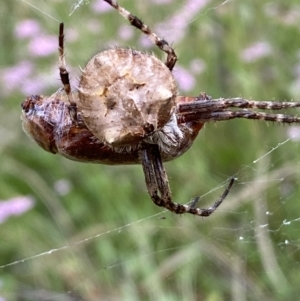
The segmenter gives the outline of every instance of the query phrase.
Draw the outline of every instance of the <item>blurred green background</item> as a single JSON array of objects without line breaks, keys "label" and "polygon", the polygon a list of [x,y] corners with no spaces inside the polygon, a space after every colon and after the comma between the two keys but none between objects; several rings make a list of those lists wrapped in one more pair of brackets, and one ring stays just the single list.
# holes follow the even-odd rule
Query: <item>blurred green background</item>
[{"label": "blurred green background", "polygon": [[[49,16],[65,22],[67,62],[74,86],[82,68],[91,56],[108,47],[119,45],[152,52],[164,60],[164,55],[115,11],[99,0],[78,2],[57,0],[47,1],[31,1],[40,11],[22,1],[13,0],[1,3],[0,58],[0,84],[1,88],[0,115],[0,201],[0,300],[173,300],[296,300],[300,292],[300,244],[299,227],[300,217],[299,154],[298,127],[256,121],[240,120],[207,124],[189,152],[173,162],[166,164],[174,200],[185,203],[197,195],[203,196],[200,207],[209,207],[221,194],[230,176],[235,175],[238,179],[223,205],[209,218],[199,218],[188,215],[180,216],[164,211],[152,204],[146,190],[142,168],[138,166],[119,166],[115,167],[76,163],[44,151],[28,138],[22,130],[20,119],[20,103],[31,94],[52,94],[61,86],[57,66],[56,39],[59,23]],[[202,90],[215,98],[241,96],[258,100],[300,100],[300,6],[298,0],[274,1],[257,0],[213,1],[157,1],[123,1],[118,1],[171,43],[180,59],[174,71],[181,95],[198,95]],[[289,110],[286,114],[299,114],[299,110]],[[25,208],[33,200],[32,208]]]}]

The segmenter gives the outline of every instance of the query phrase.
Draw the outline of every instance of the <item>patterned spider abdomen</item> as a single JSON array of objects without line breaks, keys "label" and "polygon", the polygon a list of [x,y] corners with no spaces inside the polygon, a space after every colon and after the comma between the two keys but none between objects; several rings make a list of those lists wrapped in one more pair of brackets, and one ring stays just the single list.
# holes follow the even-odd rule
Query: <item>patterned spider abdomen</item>
[{"label": "patterned spider abdomen", "polygon": [[85,68],[82,72],[78,90],[79,98],[77,102],[78,111],[82,113],[83,118],[86,125],[93,134],[101,141],[113,146],[120,146],[139,143],[146,137],[152,134],[163,127],[170,119],[175,110],[175,101],[177,94],[177,86],[174,78],[171,72],[165,65],[165,64],[152,55],[129,49],[116,48],[107,50],[97,54],[90,60]]}]

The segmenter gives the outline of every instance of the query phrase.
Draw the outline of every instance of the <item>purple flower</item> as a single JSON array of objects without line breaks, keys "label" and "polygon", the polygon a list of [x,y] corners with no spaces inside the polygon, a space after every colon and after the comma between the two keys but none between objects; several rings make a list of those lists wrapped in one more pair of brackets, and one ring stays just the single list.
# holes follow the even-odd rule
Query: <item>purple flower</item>
[{"label": "purple flower", "polygon": [[169,39],[176,36],[175,42],[178,43],[185,37],[186,31],[190,24],[195,19],[211,0],[187,0],[177,12],[167,20],[163,22],[157,24],[154,28],[154,32],[158,33],[161,37],[168,37],[168,43],[173,41]]},{"label": "purple flower", "polygon": [[272,51],[270,44],[264,41],[262,42],[258,42],[253,44],[247,48],[243,50],[243,51],[241,54],[241,59],[248,63],[250,63],[256,61],[261,58],[264,57],[268,56]]},{"label": "purple flower", "polygon": [[33,70],[33,66],[31,62],[27,61],[23,61],[14,66],[4,69],[0,72],[3,84],[3,87],[9,92],[14,90],[20,87],[20,83],[22,83],[25,79],[29,77]]},{"label": "purple flower", "polygon": [[106,3],[102,0],[97,0],[93,2],[92,7],[93,11],[97,13],[101,13],[106,12],[113,9],[112,8],[112,7]]},{"label": "purple flower", "polygon": [[269,17],[270,17],[274,20],[278,21],[285,25],[295,25],[297,26],[299,18],[299,11],[298,7],[293,7],[292,9],[288,10],[282,10],[280,4],[275,4],[270,2],[269,4],[265,5],[265,14]]},{"label": "purple flower", "polygon": [[57,52],[57,47],[58,49],[57,42],[57,36],[51,35],[40,35],[34,37],[29,44],[29,51],[32,56],[48,56],[52,54]]},{"label": "purple flower", "polygon": [[131,39],[132,38],[134,33],[133,28],[134,27],[128,26],[121,26],[118,31],[118,33],[122,40],[126,41]]},{"label": "purple flower", "polygon": [[15,36],[20,39],[22,39],[32,37],[38,35],[40,32],[40,26],[38,22],[34,20],[28,19],[26,19],[16,24],[15,31]]},{"label": "purple flower", "polygon": [[144,48],[150,48],[156,45],[154,45],[154,44],[147,36],[143,35],[142,35],[139,40],[139,44]]},{"label": "purple flower", "polygon": [[177,82],[180,89],[184,91],[190,91],[195,85],[196,81],[195,79],[187,70],[180,66],[176,65],[174,69],[174,76]]},{"label": "purple flower", "polygon": [[28,196],[20,196],[18,197],[12,198],[8,200],[4,201],[0,201],[0,223],[2,223],[11,216],[17,216],[22,214],[29,210],[34,206],[34,199]]},{"label": "purple flower", "polygon": [[40,94],[47,88],[48,88],[49,83],[46,82],[38,78],[36,79],[29,78],[23,80],[22,85],[20,88],[21,92],[25,95]]}]

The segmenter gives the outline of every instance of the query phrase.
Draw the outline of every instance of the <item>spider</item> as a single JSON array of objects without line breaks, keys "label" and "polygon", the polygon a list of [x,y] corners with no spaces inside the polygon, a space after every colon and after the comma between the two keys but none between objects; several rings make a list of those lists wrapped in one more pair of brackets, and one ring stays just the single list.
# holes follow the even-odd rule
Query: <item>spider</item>
[{"label": "spider", "polygon": [[300,123],[300,118],[288,115],[257,112],[249,109],[278,109],[300,107],[300,102],[284,102],[252,101],[241,98],[227,98],[213,99],[203,92],[198,97],[179,96],[172,72],[178,58],[169,43],[158,36],[138,18],[122,7],[115,0],[103,0],[115,9],[136,28],[140,30],[167,55],[165,64],[152,55],[134,50],[121,48],[112,48],[99,53],[92,58],[84,68],[77,88],[71,87],[64,54],[64,24],[60,23],[58,40],[59,48],[59,72],[63,87],[50,96],[34,95],[27,97],[22,103],[22,117],[24,130],[30,136],[46,151],[59,154],[71,160],[113,165],[128,164],[142,164],[148,193],[155,204],[178,214],[188,213],[200,216],[209,216],[219,207],[230,191],[235,179],[231,178],[227,187],[219,199],[208,209],[197,208],[198,197],[194,198],[190,204],[186,205],[173,202],[167,176],[163,162],[172,160],[180,156],[190,148],[198,133],[206,122],[227,120],[237,118],[256,119],[286,123]]}]

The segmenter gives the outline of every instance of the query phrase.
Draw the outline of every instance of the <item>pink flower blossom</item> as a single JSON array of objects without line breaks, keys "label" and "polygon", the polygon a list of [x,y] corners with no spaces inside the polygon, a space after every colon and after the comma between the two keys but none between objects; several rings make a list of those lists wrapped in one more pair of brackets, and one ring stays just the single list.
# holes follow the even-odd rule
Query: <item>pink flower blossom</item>
[{"label": "pink flower blossom", "polygon": [[140,44],[142,48],[150,48],[156,46],[153,43],[147,36],[143,35],[142,35],[139,40],[139,44]]},{"label": "pink flower blossom", "polygon": [[21,84],[24,80],[30,76],[34,68],[32,63],[28,61],[22,61],[16,65],[8,68],[4,69],[0,72],[4,88],[8,91],[12,91],[20,87],[20,82]]},{"label": "pink flower blossom", "polygon": [[128,26],[121,26],[118,31],[118,33],[122,40],[126,41],[131,39],[133,37],[134,33],[133,27],[126,25]]},{"label": "pink flower blossom", "polygon": [[12,198],[6,201],[0,200],[0,223],[2,223],[11,216],[16,216],[21,215],[26,212],[30,210],[34,205],[34,201],[33,198],[26,196],[20,196],[18,197]]},{"label": "pink flower blossom", "polygon": [[153,28],[154,32],[158,33],[160,36],[165,38],[168,37],[168,42],[172,43],[173,42],[179,43],[185,37],[186,31],[190,24],[200,13],[207,5],[212,0],[186,0],[177,12],[167,20],[163,22],[159,23]]},{"label": "pink flower blossom", "polygon": [[110,10],[112,10],[112,7],[106,3],[102,0],[97,0],[93,2],[92,7],[93,11],[97,13],[104,13]]},{"label": "pink flower blossom", "polygon": [[15,29],[15,36],[20,39],[22,39],[32,37],[38,35],[40,32],[40,26],[38,22],[35,20],[27,19],[17,23]]},{"label": "pink flower blossom", "polygon": [[38,78],[36,79],[28,78],[23,81],[21,87],[20,86],[20,90],[24,95],[41,94],[47,87],[48,89],[48,83]]},{"label": "pink flower blossom", "polygon": [[247,48],[243,50],[243,51],[241,54],[241,59],[248,63],[250,63],[256,61],[261,58],[264,57],[268,56],[272,51],[270,44],[264,41],[262,42],[258,42],[253,44]]},{"label": "pink flower blossom", "polygon": [[178,84],[180,90],[185,91],[190,91],[195,85],[196,81],[192,74],[187,70],[180,66],[176,65],[174,69],[174,76]]},{"label": "pink flower blossom", "polygon": [[57,42],[57,36],[51,35],[38,35],[33,38],[29,44],[28,49],[29,47],[29,52],[34,56],[42,56],[42,57],[51,55],[52,54],[57,52],[57,47],[58,49]]}]

